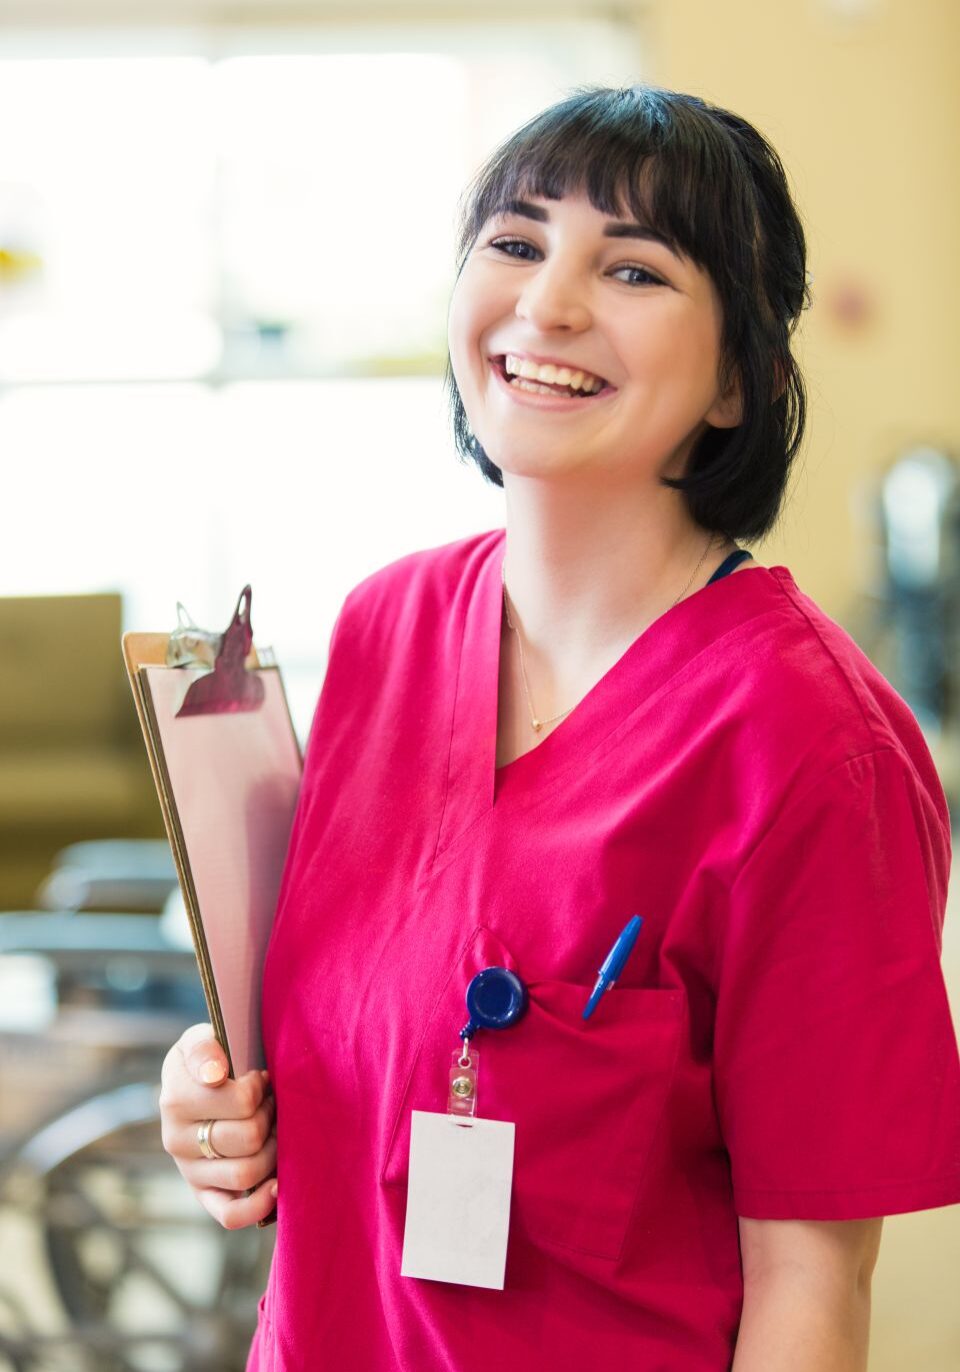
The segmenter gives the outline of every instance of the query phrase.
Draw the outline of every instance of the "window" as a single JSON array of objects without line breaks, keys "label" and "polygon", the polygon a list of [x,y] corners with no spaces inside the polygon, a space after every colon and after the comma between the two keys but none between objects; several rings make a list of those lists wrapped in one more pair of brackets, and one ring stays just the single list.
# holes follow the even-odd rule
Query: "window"
[{"label": "window", "polygon": [[0,126],[18,133],[0,142],[0,428],[14,528],[5,537],[0,594],[121,590],[130,628],[173,628],[177,599],[202,623],[222,629],[246,580],[252,582],[255,637],[278,650],[301,736],[306,732],[334,616],[348,587],[393,557],[502,523],[501,495],[455,461],[440,385],[459,193],[488,150],[523,119],[580,83],[625,84],[637,80],[636,33],[613,21],[541,21],[536,24],[338,29],[85,33],[68,39],[6,33],[0,45]]}]

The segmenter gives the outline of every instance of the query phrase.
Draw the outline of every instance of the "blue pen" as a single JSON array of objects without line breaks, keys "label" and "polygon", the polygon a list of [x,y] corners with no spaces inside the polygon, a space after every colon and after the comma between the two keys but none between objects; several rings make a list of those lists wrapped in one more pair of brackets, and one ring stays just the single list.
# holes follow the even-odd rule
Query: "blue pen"
[{"label": "blue pen", "polygon": [[596,984],[583,1011],[583,1019],[589,1018],[604,993],[613,987],[623,968],[637,940],[643,921],[641,916],[635,915],[628,922],[601,966]]}]

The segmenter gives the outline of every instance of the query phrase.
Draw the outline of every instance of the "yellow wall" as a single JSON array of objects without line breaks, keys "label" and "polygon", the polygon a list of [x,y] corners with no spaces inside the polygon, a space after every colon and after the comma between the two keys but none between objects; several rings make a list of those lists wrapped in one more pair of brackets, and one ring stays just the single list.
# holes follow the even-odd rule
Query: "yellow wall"
[{"label": "yellow wall", "polygon": [[[810,385],[811,413],[807,444],[783,527],[756,550],[760,562],[789,564],[800,584],[834,617],[842,619],[870,571],[869,539],[851,510],[857,482],[906,445],[921,439],[960,449],[960,85],[960,5],[954,0],[824,0],[653,0],[641,16],[650,47],[649,77],[660,84],[701,94],[742,114],[760,127],[783,156],[807,228],[816,302],[803,323],[801,352]],[[839,323],[829,303],[837,286],[851,279],[873,299],[874,316],[856,329]]]},{"label": "yellow wall", "polygon": [[[960,4],[955,0],[860,0],[861,17],[841,18],[839,0],[653,0],[641,15],[652,59],[647,75],[661,85],[693,91],[741,113],[764,130],[783,157],[807,228],[816,302],[801,326],[801,353],[810,386],[811,414],[807,444],[782,528],[757,549],[759,561],[789,565],[798,581],[832,616],[845,621],[871,570],[871,539],[852,509],[857,485],[905,445],[923,439],[960,450],[960,88],[955,71],[960,49]],[[952,1207],[886,1219],[874,1291],[870,1372],[950,1372],[960,1366],[960,1209]],[[956,1021],[960,1025],[960,880],[954,879],[944,947],[944,966]],[[832,294],[845,279],[854,280],[873,300],[874,316],[856,329],[841,324],[831,310]]]}]

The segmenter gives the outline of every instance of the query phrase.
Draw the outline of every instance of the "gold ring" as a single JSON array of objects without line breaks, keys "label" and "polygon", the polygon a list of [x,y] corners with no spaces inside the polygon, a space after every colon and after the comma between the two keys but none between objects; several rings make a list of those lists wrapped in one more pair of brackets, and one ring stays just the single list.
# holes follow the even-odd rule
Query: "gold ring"
[{"label": "gold ring", "polygon": [[197,1136],[197,1141],[201,1152],[205,1158],[212,1160],[221,1160],[223,1156],[216,1151],[211,1142],[211,1134],[214,1120],[206,1120],[198,1125]]}]

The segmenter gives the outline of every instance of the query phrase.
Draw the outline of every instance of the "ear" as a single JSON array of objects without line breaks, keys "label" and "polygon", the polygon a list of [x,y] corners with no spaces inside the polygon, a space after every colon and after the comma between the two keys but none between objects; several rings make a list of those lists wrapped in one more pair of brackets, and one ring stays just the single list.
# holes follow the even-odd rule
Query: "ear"
[{"label": "ear", "polygon": [[742,394],[739,377],[735,375],[728,383],[704,418],[709,425],[716,428],[735,428],[742,422],[743,414]]}]

